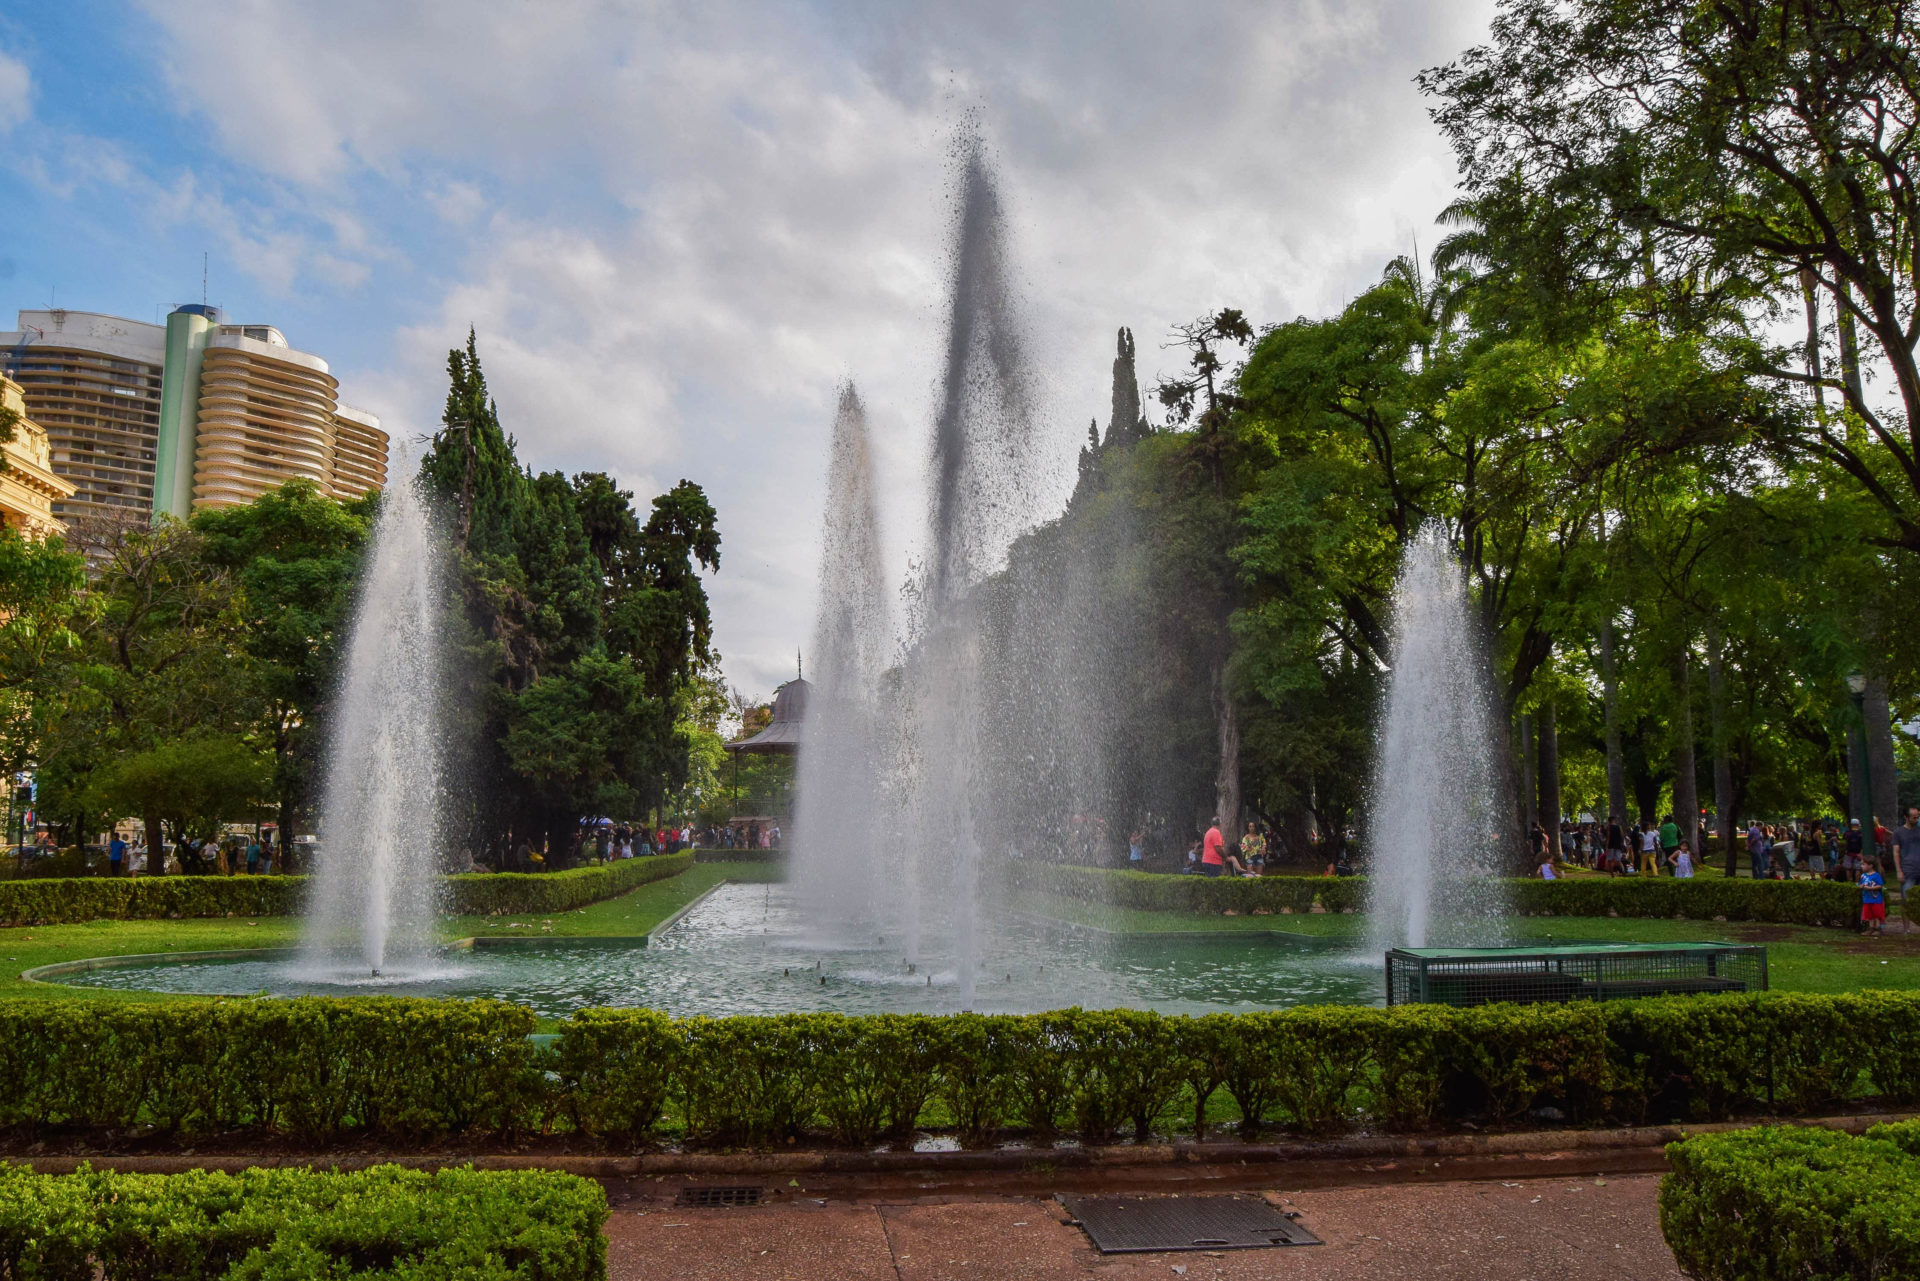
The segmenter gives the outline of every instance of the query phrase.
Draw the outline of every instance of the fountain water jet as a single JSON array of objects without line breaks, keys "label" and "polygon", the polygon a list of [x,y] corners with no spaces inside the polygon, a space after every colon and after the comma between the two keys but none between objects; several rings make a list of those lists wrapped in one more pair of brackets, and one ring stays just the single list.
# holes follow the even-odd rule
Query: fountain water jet
[{"label": "fountain water jet", "polygon": [[438,869],[444,727],[441,718],[444,549],[416,485],[402,482],[384,490],[333,711],[322,811],[320,852],[312,877],[302,961],[304,970],[379,974],[417,965],[431,949]]},{"label": "fountain water jet", "polygon": [[793,849],[795,890],[802,907],[816,924],[843,938],[865,937],[875,922],[896,921],[902,908],[884,872],[875,698],[892,639],[878,521],[873,462],[864,406],[851,383],[842,388],[832,434],[821,562],[819,611],[814,640],[814,682],[808,705],[805,749],[800,754]]},{"label": "fountain water jet", "polygon": [[1370,905],[1376,949],[1449,943],[1494,944],[1502,897],[1496,877],[1497,848],[1507,828],[1498,803],[1487,664],[1461,569],[1453,555],[1444,528],[1430,521],[1406,548],[1392,603],[1391,663],[1367,817]]},{"label": "fountain water jet", "polygon": [[998,187],[981,139],[970,132],[960,139],[955,154],[957,183],[951,289],[942,386],[933,432],[930,541],[917,643],[909,659],[900,752],[904,774],[895,824],[911,849],[909,939],[913,951],[930,915],[955,932],[962,994],[970,997],[981,949],[979,908],[983,814],[992,799],[982,796],[982,610],[974,589],[999,566],[1013,537],[1033,520],[1035,479],[1033,394],[1007,259],[1007,233]]}]

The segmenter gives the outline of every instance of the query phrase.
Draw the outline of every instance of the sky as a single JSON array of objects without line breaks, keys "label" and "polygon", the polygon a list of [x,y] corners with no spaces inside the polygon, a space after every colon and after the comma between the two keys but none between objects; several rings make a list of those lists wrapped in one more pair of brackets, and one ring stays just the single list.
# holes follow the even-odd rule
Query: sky
[{"label": "sky", "polygon": [[0,325],[17,309],[59,306],[152,320],[203,293],[236,321],[272,324],[333,367],[344,401],[377,412],[397,445],[412,448],[439,424],[447,353],[472,328],[503,422],[534,469],[611,472],[641,505],[683,477],[704,485],[719,513],[723,562],[708,584],[726,676],[761,698],[791,673],[812,632],[828,435],[840,383],[858,385],[874,428],[892,572],[903,580],[926,525],[925,474],[944,322],[953,138],[971,120],[984,136],[1005,191],[1022,316],[1041,391],[1041,492],[1064,498],[1089,418],[1106,419],[1116,328],[1135,331],[1143,383],[1180,365],[1164,344],[1173,325],[1230,305],[1260,325],[1334,312],[1400,254],[1431,249],[1456,176],[1412,77],[1484,38],[1492,0],[1269,0],[1265,3],[1018,2],[467,0],[69,0],[0,9]]}]

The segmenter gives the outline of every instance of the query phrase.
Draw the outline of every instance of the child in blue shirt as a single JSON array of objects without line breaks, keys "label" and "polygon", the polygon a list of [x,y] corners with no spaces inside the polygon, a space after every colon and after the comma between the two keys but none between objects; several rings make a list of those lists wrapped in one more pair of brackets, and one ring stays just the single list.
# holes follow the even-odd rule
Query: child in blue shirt
[{"label": "child in blue shirt", "polygon": [[1861,916],[1863,926],[1875,933],[1883,932],[1886,915],[1884,881],[1876,865],[1870,865],[1858,882],[1862,897]]}]

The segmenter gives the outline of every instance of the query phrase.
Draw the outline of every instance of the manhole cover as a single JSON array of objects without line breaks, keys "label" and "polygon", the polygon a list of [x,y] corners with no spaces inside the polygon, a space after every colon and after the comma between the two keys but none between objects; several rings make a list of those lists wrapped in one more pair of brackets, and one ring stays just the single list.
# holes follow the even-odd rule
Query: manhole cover
[{"label": "manhole cover", "polygon": [[1060,1197],[1062,1203],[1102,1253],[1198,1251],[1321,1244],[1320,1239],[1257,1196],[1217,1195],[1196,1197],[1139,1197],[1117,1196]]},{"label": "manhole cover", "polygon": [[675,1207],[702,1208],[757,1206],[764,1202],[765,1189],[761,1187],[729,1187],[699,1186],[680,1188],[675,1203]]}]

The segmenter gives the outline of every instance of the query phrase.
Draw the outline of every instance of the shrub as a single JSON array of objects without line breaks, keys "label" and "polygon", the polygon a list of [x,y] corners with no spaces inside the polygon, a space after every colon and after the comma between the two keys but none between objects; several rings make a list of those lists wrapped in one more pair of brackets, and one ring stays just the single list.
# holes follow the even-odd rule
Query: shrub
[{"label": "shrub", "polygon": [[483,1281],[598,1281],[605,1276],[606,1193],[591,1180],[544,1171],[477,1171],[467,1167],[426,1172],[383,1166],[353,1173],[254,1168],[235,1175],[203,1171],[169,1175],[122,1174],[87,1170],[64,1176],[35,1175],[24,1168],[0,1165],[0,1275],[62,1281],[191,1281],[211,1277],[271,1281],[315,1278],[460,1277]]},{"label": "shrub", "polygon": [[1808,1281],[1920,1276],[1920,1158],[1914,1156],[1912,1124],[1878,1127],[1862,1139],[1823,1129],[1782,1126],[1690,1138],[1667,1147],[1670,1168],[1660,1190],[1661,1229],[1683,1272],[1706,1281]]},{"label": "shrub", "polygon": [[[166,876],[133,878],[55,878],[0,881],[0,925],[75,923],[98,919],[148,919],[292,915],[301,910],[305,878],[278,876]],[[566,911],[622,894],[645,883],[676,875],[693,865],[692,853],[682,852],[546,874],[469,874],[445,878],[445,909],[462,916]]]},{"label": "shrub", "polygon": [[1203,1120],[1208,1099],[1223,1088],[1238,1105],[1245,1134],[1271,1122],[1308,1134],[1364,1122],[1395,1129],[1512,1123],[1549,1105],[1579,1123],[1808,1114],[1876,1089],[1888,1103],[1911,1096],[1913,1081],[1893,1074],[1920,1055],[1920,993],[1879,992],[1847,995],[1737,994],[1549,1005],[1322,1007],[1191,1018],[1133,1010],[1064,1010],[1032,1015],[798,1015],[673,1019],[649,1010],[585,1010],[567,1018],[549,1050],[531,1045],[532,1011],[500,1002],[393,998],[200,1000],[134,1005],[32,1000],[0,1002],[0,1125],[18,1132],[98,1133],[148,1125],[171,1135],[282,1134],[313,1146],[364,1140],[408,1144],[566,1127],[609,1144],[644,1145],[671,1127],[708,1142],[768,1146],[809,1132],[859,1146],[912,1129],[935,1101],[968,1143],[1015,1126],[1042,1136],[1070,1127],[1090,1142],[1151,1134],[1171,1114]]},{"label": "shrub", "polygon": [[[1511,911],[1527,914],[1707,919],[1845,926],[1858,917],[1858,888],[1824,880],[1772,881],[1699,876],[1690,879],[1617,877],[1556,880],[1510,879],[1501,881]],[[1366,911],[1366,879],[1285,875],[1252,879],[1147,873],[1073,865],[1023,862],[1008,864],[1003,875],[1009,887],[1130,909],[1192,913],[1310,912],[1316,901],[1328,912]]]},{"label": "shrub", "polygon": [[530,1041],[533,1012],[504,1002],[373,997],[183,1001],[141,1005],[29,1000],[0,1001],[0,1070],[14,1086],[0,1095],[0,1125],[32,1130],[53,1126],[122,1129],[144,1122],[183,1135],[244,1130],[281,1131],[315,1144],[364,1134],[411,1142],[464,1133],[508,1133],[538,1122],[545,1092]]}]

